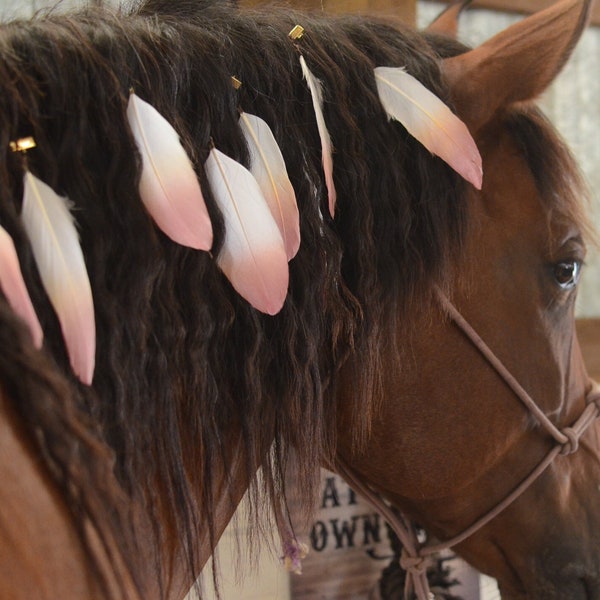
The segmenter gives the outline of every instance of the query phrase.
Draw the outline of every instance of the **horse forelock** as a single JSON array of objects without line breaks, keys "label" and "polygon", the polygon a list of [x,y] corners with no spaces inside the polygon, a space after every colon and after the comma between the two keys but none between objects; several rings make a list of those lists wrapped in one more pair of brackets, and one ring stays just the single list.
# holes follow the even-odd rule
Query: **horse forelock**
[{"label": "horse forelock", "polygon": [[556,130],[540,110],[533,106],[524,105],[516,108],[508,112],[503,121],[526,161],[533,175],[541,198],[545,205],[549,225],[553,221],[574,226],[579,230],[583,242],[596,243],[598,237],[588,216],[589,200],[589,191],[571,152]]},{"label": "horse forelock", "polygon": [[[85,429],[90,415],[98,424],[97,435],[114,451],[116,475],[126,493],[155,514],[157,548],[175,531],[189,550],[190,571],[194,570],[193,542],[202,523],[215,536],[214,488],[211,483],[212,462],[228,456],[226,432],[233,423],[240,426],[249,480],[259,464],[272,497],[284,493],[283,469],[291,461],[309,502],[316,487],[318,467],[335,455],[335,375],[347,353],[355,349],[364,357],[364,372],[356,373],[354,423],[359,439],[368,431],[378,384],[382,319],[392,314],[399,320],[433,280],[441,279],[460,240],[465,213],[462,194],[465,185],[449,168],[414,141],[399,124],[389,124],[375,91],[374,66],[402,66],[446,101],[435,52],[419,35],[372,20],[316,17],[288,11],[235,11],[231,5],[207,2],[162,16],[153,12],[162,3],[150,3],[131,16],[93,10],[72,16],[50,15],[33,21],[9,24],[0,31],[0,118],[2,143],[32,133],[39,146],[27,156],[30,169],[72,201],[93,290],[98,335],[96,375],[91,390],[76,384],[70,374],[58,322],[43,291],[19,219],[23,167],[21,157],[10,154],[0,168],[0,221],[15,239],[27,283],[46,332],[46,352],[75,400],[67,418]],[[247,149],[238,126],[238,106],[267,120],[280,144],[299,203],[302,238],[300,252],[290,264],[290,289],[283,311],[275,317],[261,316],[232,290],[209,255],[177,246],[157,231],[142,206],[137,190],[139,160],[124,112],[131,86],[174,124],[199,176],[215,230],[216,253],[224,237],[223,224],[202,168],[212,142],[233,158],[247,164]],[[286,35],[297,21],[307,29],[300,49],[324,88],[326,118],[333,141],[338,208],[335,221],[328,218],[320,150],[309,93],[300,73],[298,50]],[[73,489],[89,489],[83,478],[94,476],[89,457],[82,460]],[[21,411],[34,423],[36,406],[23,392]],[[48,447],[60,446],[63,433],[55,430],[45,434]],[[2,376],[9,390],[15,374],[3,367]],[[230,85],[231,74],[243,81],[239,93]],[[120,505],[107,489],[106,507]],[[96,523],[102,520],[102,508],[94,505]],[[275,439],[278,452],[264,452]],[[124,540],[126,530],[111,535]]]}]

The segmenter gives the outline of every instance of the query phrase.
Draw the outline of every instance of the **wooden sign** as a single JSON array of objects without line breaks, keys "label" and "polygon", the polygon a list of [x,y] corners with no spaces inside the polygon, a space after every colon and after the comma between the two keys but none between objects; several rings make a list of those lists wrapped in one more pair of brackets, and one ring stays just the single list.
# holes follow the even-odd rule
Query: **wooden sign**
[{"label": "wooden sign", "polygon": [[[309,545],[309,552],[302,562],[302,575],[290,574],[290,596],[292,600],[388,600],[400,597],[396,594],[381,596],[380,591],[380,581],[384,569],[396,564],[387,526],[381,516],[337,475],[323,469],[319,509],[313,521],[306,531],[297,531],[299,540]],[[447,552],[439,561],[448,572],[447,580],[458,582],[449,588],[449,597],[459,597],[465,600],[481,600],[479,574],[464,562]],[[389,581],[383,589],[390,589]]]},{"label": "wooden sign", "polygon": [[303,571],[301,575],[292,575],[290,583],[292,600],[315,600],[319,599],[336,600],[355,600],[369,598],[373,594],[382,571],[393,557],[384,520],[338,476],[324,469],[322,477],[321,495],[318,513],[307,532],[298,532],[298,538],[309,546],[309,553],[302,562]]}]

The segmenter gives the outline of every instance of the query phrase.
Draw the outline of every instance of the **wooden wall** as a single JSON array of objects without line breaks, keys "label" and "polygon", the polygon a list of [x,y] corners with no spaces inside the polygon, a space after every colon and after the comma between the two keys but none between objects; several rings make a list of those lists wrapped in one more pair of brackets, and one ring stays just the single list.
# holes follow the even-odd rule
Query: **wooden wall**
[{"label": "wooden wall", "polygon": [[[322,10],[328,13],[368,13],[392,16],[406,23],[413,25],[416,21],[416,0],[298,0],[293,4],[296,9]],[[0,18],[27,17],[40,8],[51,6],[57,4],[56,0],[0,0]],[[84,4],[86,0],[60,0],[61,9],[66,9]],[[241,5],[248,6],[257,6],[264,4],[269,0],[238,0]],[[102,0],[114,4],[119,4],[118,0]],[[87,1],[93,4],[93,0]]]},{"label": "wooden wall", "polygon": [[[367,13],[393,16],[409,24],[414,24],[416,21],[416,0],[299,0],[293,3],[295,8],[300,9],[321,10],[327,13]],[[240,0],[240,4],[248,6],[258,6],[265,4],[265,0]]]}]

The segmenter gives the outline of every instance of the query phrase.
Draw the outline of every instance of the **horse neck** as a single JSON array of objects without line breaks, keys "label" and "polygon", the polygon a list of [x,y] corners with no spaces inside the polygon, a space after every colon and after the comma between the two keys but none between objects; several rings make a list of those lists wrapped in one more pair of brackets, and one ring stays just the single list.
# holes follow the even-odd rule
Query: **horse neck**
[{"label": "horse neck", "polygon": [[[4,393],[0,393],[0,453],[9,460],[0,461],[0,503],[2,510],[0,517],[0,555],[4,557],[0,582],[0,597],[18,600],[35,597],[40,599],[65,597],[75,600],[104,597],[139,599],[135,586],[116,553],[117,563],[111,562],[102,541],[92,532],[85,543],[62,494],[40,459],[40,450],[14,409],[14,402]],[[233,442],[224,461],[214,460],[212,488],[212,535],[201,519],[192,554],[177,533],[168,529],[167,520],[159,518],[157,524],[148,513],[137,501],[128,509],[135,529],[138,571],[135,576],[142,588],[143,599],[165,598],[180,599],[186,595],[208,560],[249,485],[249,466],[241,444]],[[162,587],[156,574],[157,557],[162,562]],[[156,526],[161,530],[160,547],[156,547]],[[201,502],[199,489],[197,497],[192,500],[199,506]],[[189,555],[194,555],[194,564],[190,566]],[[98,578],[99,571],[105,578],[102,582]],[[186,465],[191,469],[198,465]]]},{"label": "horse neck", "polygon": [[[23,423],[16,414],[12,400],[0,390],[0,454],[4,457],[0,464],[0,504],[2,508],[0,515],[0,555],[2,559],[0,582],[0,597],[18,600],[35,597],[40,599],[65,598],[80,600],[109,596],[118,597],[125,593],[127,598],[137,598],[133,583],[120,563],[111,566],[104,547],[98,538],[92,535],[88,541],[90,548],[86,549],[68,508],[54,481],[42,465],[39,448],[33,443]],[[96,561],[95,569],[90,566],[88,550],[92,552]],[[99,571],[106,575],[103,587],[95,574]]]}]

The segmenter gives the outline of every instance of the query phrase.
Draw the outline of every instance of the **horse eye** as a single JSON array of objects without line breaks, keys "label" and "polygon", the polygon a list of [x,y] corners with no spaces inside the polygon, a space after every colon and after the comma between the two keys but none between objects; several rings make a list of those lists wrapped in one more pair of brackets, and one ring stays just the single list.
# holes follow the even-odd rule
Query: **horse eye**
[{"label": "horse eye", "polygon": [[578,281],[581,269],[581,265],[580,261],[563,261],[565,262],[560,262],[554,265],[553,274],[556,281],[561,288],[566,290],[574,287]]}]

